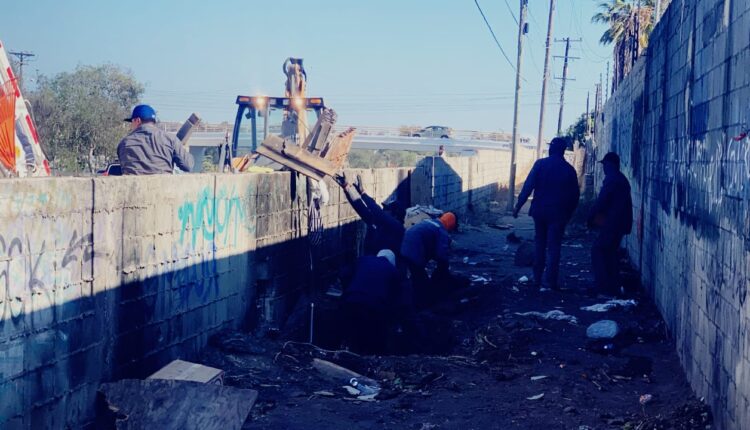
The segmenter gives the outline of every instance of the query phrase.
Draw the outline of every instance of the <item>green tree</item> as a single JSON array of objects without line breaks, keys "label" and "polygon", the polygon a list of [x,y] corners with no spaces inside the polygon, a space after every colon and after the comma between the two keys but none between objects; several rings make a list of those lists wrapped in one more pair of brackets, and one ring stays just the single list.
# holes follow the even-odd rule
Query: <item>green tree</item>
[{"label": "green tree", "polygon": [[637,58],[648,45],[648,38],[653,28],[654,0],[609,0],[598,3],[598,12],[592,16],[592,22],[604,24],[608,26],[600,39],[600,43],[605,45],[614,44],[613,91],[622,79],[632,68],[633,58]]},{"label": "green tree", "polygon": [[[569,146],[573,144],[576,140],[577,141],[582,144],[586,141],[587,137],[587,130],[590,130],[592,128],[587,128],[586,115],[585,113],[580,116],[576,122],[570,125],[567,130],[562,136],[568,138],[569,142]],[[590,114],[588,118],[589,122],[588,126],[590,127],[593,123],[593,114]]]},{"label": "green tree", "polygon": [[107,64],[99,66],[79,66],[72,72],[64,72],[52,77],[40,76],[35,89],[28,93],[41,142],[54,169],[74,173],[87,171],[94,173],[97,166],[115,159],[117,144],[129,130],[123,120],[138,102],[144,91],[144,86],[138,82],[130,71],[115,65]]}]

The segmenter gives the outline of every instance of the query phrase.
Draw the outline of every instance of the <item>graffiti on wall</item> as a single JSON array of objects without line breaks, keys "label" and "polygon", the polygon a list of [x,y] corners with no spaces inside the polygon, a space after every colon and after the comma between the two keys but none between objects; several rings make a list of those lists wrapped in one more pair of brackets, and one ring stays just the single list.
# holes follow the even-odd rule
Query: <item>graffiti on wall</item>
[{"label": "graffiti on wall", "polygon": [[236,245],[239,232],[241,228],[247,228],[245,222],[247,217],[245,207],[233,186],[228,192],[226,187],[219,188],[214,196],[210,187],[205,187],[195,198],[184,202],[178,209],[177,215],[181,225],[179,242],[183,244],[188,235],[191,247],[195,248],[199,238],[213,243],[214,248],[218,245]]},{"label": "graffiti on wall", "polygon": [[[37,295],[50,308],[56,304],[54,287],[70,285],[81,279],[81,264],[92,261],[95,256],[92,246],[92,234],[79,235],[74,229],[62,253],[56,251],[46,238],[35,238],[28,234],[17,236],[5,236],[0,233],[0,327],[8,320],[15,322],[21,319],[27,310],[37,308],[28,306],[32,296]],[[54,270],[47,270],[50,266]]]}]

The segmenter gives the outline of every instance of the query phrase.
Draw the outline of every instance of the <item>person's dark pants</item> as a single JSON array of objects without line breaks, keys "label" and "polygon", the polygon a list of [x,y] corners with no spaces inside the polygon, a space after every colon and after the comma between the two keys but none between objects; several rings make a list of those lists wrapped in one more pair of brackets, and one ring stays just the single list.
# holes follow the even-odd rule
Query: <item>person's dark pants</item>
[{"label": "person's dark pants", "polygon": [[345,340],[347,345],[354,351],[359,353],[368,354],[381,353],[385,351],[388,340],[390,326],[390,322],[386,311],[363,303],[348,303],[344,303],[342,311],[344,319],[342,323],[345,333]]},{"label": "person's dark pants", "polygon": [[619,274],[618,253],[623,234],[618,233],[610,229],[602,229],[593,244],[591,253],[592,264],[595,280],[595,286],[599,292],[610,294],[619,294],[620,286]]},{"label": "person's dark pants", "polygon": [[559,266],[561,250],[561,245],[566,223],[560,220],[549,220],[542,216],[534,217],[535,231],[535,239],[534,280],[536,284],[545,288],[558,289],[558,282]]},{"label": "person's dark pants", "polygon": [[418,306],[424,304],[427,300],[430,288],[430,279],[427,273],[425,266],[408,260],[406,260],[407,266],[409,270],[411,285],[412,302]]}]

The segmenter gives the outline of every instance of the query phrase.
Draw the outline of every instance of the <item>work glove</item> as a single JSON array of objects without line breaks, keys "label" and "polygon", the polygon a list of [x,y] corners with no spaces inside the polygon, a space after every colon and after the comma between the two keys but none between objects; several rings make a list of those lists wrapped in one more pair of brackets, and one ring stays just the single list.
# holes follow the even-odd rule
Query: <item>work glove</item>
[{"label": "work glove", "polygon": [[362,184],[362,180],[361,176],[357,173],[355,182],[352,184],[356,190],[360,195],[364,193],[363,185]]}]

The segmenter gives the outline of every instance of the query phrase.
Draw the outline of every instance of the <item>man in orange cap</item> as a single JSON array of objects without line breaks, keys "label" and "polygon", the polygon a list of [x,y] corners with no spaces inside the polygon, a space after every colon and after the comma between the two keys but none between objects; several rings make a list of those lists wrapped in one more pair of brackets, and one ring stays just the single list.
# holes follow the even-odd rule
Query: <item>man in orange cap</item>
[{"label": "man in orange cap", "polygon": [[433,260],[437,263],[437,268],[433,274],[433,279],[437,276],[449,275],[449,260],[451,239],[449,233],[457,229],[457,217],[451,212],[446,212],[438,220],[430,219],[423,220],[406,231],[401,247],[401,254],[406,262],[410,274],[415,302],[420,303],[426,302],[428,297],[433,296],[435,292],[430,289],[430,280],[426,271],[426,265]]}]

